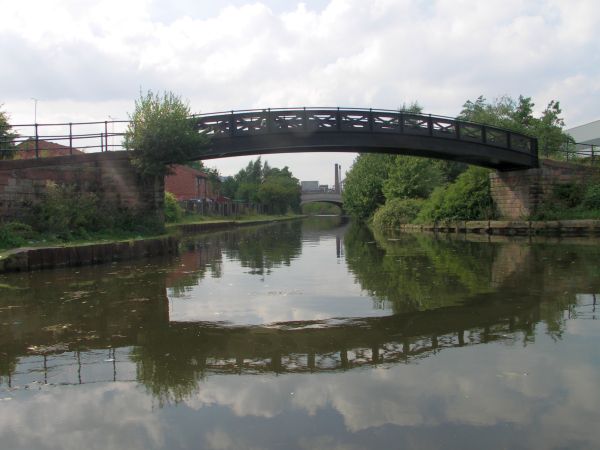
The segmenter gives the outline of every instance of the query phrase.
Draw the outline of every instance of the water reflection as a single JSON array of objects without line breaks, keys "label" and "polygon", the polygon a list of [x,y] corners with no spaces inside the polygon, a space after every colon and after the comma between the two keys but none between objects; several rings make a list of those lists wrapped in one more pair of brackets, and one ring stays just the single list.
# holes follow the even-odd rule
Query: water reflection
[{"label": "water reflection", "polygon": [[[24,415],[61,401],[86,417],[76,406],[93,401],[122,419],[139,417],[143,445],[152,448],[172,446],[173,431],[167,431],[164,423],[174,424],[186,443],[196,442],[196,428],[200,427],[205,448],[277,448],[283,438],[287,448],[368,448],[418,442],[418,447],[479,448],[552,448],[554,441],[564,448],[592,448],[599,436],[593,423],[600,400],[596,386],[599,365],[596,293],[600,292],[600,248],[593,243],[469,242],[450,236],[374,235],[367,229],[332,220],[321,233],[317,222],[294,223],[215,234],[187,242],[179,258],[2,277],[0,295],[0,396],[18,402]],[[230,297],[204,298],[219,282],[228,287],[244,278],[244,302],[261,301],[261,295],[247,295],[263,284],[286,309],[310,296],[315,303],[333,302],[339,314],[300,320],[266,321],[256,325],[237,325],[217,320],[193,320],[177,311],[177,301],[211,306]],[[302,257],[321,275],[325,271],[340,296],[314,296],[303,286],[297,295],[283,295],[276,279],[282,274],[310,281]],[[19,426],[0,413],[0,437],[10,436]],[[198,423],[188,424],[175,411],[203,413]],[[247,425],[230,432],[244,417],[261,418],[250,433]],[[95,421],[124,435],[133,432],[96,417]],[[147,400],[146,394],[170,417],[158,417]],[[361,308],[343,306],[342,301],[363,301]],[[79,385],[87,391],[71,391],[69,385]],[[536,441],[529,439],[535,430],[541,437]],[[326,311],[327,305],[320,305],[311,311]],[[369,431],[382,426],[376,437]],[[56,420],[67,420],[59,410]]]}]

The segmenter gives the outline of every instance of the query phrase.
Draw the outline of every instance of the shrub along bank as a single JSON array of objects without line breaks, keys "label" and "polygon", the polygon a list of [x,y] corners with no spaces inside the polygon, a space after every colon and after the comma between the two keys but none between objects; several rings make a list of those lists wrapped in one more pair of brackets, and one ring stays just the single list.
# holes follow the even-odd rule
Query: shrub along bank
[{"label": "shrub along bank", "polygon": [[[403,224],[431,224],[458,221],[495,220],[498,214],[492,199],[488,169],[453,162],[407,156],[360,154],[347,174],[343,196],[345,210],[359,220],[372,221],[374,226],[379,229],[397,227]],[[570,139],[563,131],[560,107],[558,101],[551,101],[539,118],[533,115],[533,103],[531,98],[521,96],[516,100],[504,96],[489,103],[483,96],[464,104],[459,119],[498,126],[537,137],[542,156],[559,158],[562,145]],[[587,184],[557,185],[552,196],[533,217],[526,218],[533,220],[583,219],[600,218],[600,181],[592,181]],[[412,104],[410,112],[422,112],[419,104]]]}]

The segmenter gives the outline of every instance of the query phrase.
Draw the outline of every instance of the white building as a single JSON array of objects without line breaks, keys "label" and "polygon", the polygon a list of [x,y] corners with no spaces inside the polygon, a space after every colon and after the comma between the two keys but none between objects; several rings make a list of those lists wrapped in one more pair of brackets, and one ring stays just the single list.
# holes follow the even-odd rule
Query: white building
[{"label": "white building", "polygon": [[568,134],[572,136],[575,142],[582,144],[594,145],[595,146],[600,146],[600,120],[596,120],[587,124],[582,125],[565,130]]}]

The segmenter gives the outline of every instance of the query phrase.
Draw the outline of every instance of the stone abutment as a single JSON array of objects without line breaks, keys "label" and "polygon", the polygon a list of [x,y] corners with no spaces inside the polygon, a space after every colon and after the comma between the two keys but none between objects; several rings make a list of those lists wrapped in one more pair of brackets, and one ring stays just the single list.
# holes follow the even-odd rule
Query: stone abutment
[{"label": "stone abutment", "polygon": [[164,182],[162,178],[145,178],[140,176],[130,162],[128,154],[124,152],[108,152],[24,160],[0,161],[0,217],[2,221],[22,220],[28,217],[33,207],[44,199],[49,183],[55,183],[59,185],[72,185],[82,192],[91,192],[97,195],[108,212],[114,208],[129,210],[133,213],[150,214],[161,214],[164,197]]}]

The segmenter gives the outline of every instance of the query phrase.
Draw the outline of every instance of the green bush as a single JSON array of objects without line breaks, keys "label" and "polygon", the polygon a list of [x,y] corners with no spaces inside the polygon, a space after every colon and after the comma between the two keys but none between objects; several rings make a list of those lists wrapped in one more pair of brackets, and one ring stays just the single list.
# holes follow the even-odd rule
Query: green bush
[{"label": "green bush", "polygon": [[169,192],[165,192],[164,210],[166,222],[176,222],[180,221],[183,216],[183,210],[178,203],[177,199],[174,194]]},{"label": "green bush", "polygon": [[38,231],[51,233],[60,238],[69,238],[73,236],[86,236],[89,231],[96,231],[107,227],[112,215],[102,211],[98,196],[90,192],[83,192],[73,185],[59,185],[52,182],[47,182],[45,199],[35,209],[34,216],[35,226]]},{"label": "green bush", "polygon": [[445,187],[438,187],[425,202],[417,217],[417,222],[428,223],[439,221],[466,220],[475,220],[490,219],[495,217],[495,210],[490,190],[489,170],[479,167],[471,166],[457,178],[455,182]]},{"label": "green bush", "polygon": [[390,228],[394,228],[407,223],[414,221],[422,207],[425,200],[415,199],[405,199],[395,198],[390,200],[389,200],[382,206],[378,208],[373,217],[373,226],[381,230]]},{"label": "green bush", "polygon": [[8,222],[0,225],[0,248],[10,248],[22,246],[28,243],[28,241],[37,238],[37,235],[34,231],[31,226],[20,222]]},{"label": "green bush", "polygon": [[587,188],[583,197],[582,206],[586,209],[596,209],[600,210],[600,182],[595,184],[590,184]]},{"label": "green bush", "polygon": [[585,187],[580,183],[563,183],[559,184],[554,184],[552,192],[552,201],[559,204],[561,207],[574,208],[582,203],[585,191]]}]

